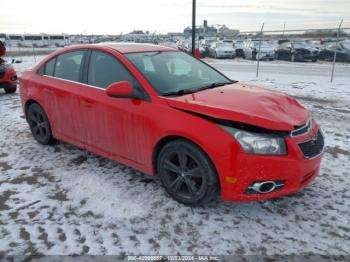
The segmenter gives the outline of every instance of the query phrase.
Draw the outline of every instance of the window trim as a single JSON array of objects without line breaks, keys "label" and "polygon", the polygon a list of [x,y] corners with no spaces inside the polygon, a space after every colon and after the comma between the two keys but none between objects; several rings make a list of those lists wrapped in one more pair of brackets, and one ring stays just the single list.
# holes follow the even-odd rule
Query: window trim
[{"label": "window trim", "polygon": [[[147,102],[151,102],[150,96],[145,90],[143,86],[137,78],[133,74],[130,70],[119,58],[112,54],[106,51],[98,49],[88,48],[81,48],[83,49],[68,50],[64,52],[58,54],[46,61],[44,63],[35,73],[41,76],[55,79],[72,83],[81,84],[85,86],[104,91],[107,89],[87,84],[88,70],[90,62],[91,55],[93,51],[101,52],[111,56],[115,58],[127,71],[135,80],[138,84],[139,88],[138,89],[140,93],[141,97],[139,99]],[[75,52],[78,51],[84,51],[83,57],[82,59],[79,77],[79,81],[74,81],[54,76],[46,75],[46,64],[54,59],[55,59],[54,72],[55,73],[56,68],[57,56],[63,55],[67,53]],[[43,67],[44,72],[42,75],[40,71]],[[130,60],[125,57],[128,61]]]},{"label": "window trim", "polygon": [[[89,49],[84,48],[82,49],[68,50],[59,54],[58,54],[46,61],[45,62],[36,72],[37,74],[41,76],[45,76],[56,79],[70,81],[68,82],[80,83],[84,83],[82,82],[83,78],[83,73],[84,73],[83,69],[84,69],[87,52]],[[56,66],[58,58],[58,57],[69,53],[80,52],[81,52],[82,50],[83,54],[82,60],[80,65],[79,76],[79,81],[74,81],[67,79],[62,78],[55,76]],[[55,60],[54,68],[52,76],[46,74],[46,67],[47,63],[52,62],[50,61]],[[40,71],[43,67],[43,72],[41,75]]]}]

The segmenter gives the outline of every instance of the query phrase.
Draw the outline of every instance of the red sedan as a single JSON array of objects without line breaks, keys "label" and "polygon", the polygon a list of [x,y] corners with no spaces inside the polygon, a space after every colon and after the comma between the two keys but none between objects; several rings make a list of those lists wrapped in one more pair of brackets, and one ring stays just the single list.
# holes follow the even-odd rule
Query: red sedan
[{"label": "red sedan", "polygon": [[17,76],[16,72],[13,67],[13,66],[5,62],[1,57],[6,55],[6,49],[4,44],[0,41],[0,88],[4,89],[6,93],[13,93],[16,91],[17,87]]},{"label": "red sedan", "polygon": [[31,70],[24,72],[20,80],[20,91],[23,108],[33,136],[40,143],[45,145],[53,143],[56,139],[68,142],[135,168],[150,175],[158,175],[166,191],[177,201],[192,206],[202,204],[220,194],[223,201],[250,201],[277,197],[299,191],[310,183],[318,175],[324,144],[324,138],[319,126],[310,116],[307,110],[294,99],[285,94],[233,81],[202,61],[172,48],[151,45],[133,44],[102,44],[98,45],[80,45],[59,50],[49,56]]}]

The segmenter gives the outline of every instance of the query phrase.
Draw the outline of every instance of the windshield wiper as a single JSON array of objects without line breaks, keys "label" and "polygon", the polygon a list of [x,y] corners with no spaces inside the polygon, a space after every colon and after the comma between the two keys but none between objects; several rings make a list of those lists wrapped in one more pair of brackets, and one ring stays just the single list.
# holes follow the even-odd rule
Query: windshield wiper
[{"label": "windshield wiper", "polygon": [[223,86],[230,84],[235,83],[234,81],[229,81],[231,82],[215,82],[200,88],[194,89],[182,89],[177,91],[164,93],[161,95],[166,96],[182,96],[182,95],[195,93],[203,90],[210,89],[218,87]]},{"label": "windshield wiper", "polygon": [[182,89],[180,90],[171,92],[163,93],[162,96],[181,96],[187,94],[189,94],[197,92],[197,90],[189,89]]},{"label": "windshield wiper", "polygon": [[234,83],[233,81],[229,82],[215,82],[210,84],[197,89],[196,92],[208,89],[210,89],[218,87],[223,86]]}]

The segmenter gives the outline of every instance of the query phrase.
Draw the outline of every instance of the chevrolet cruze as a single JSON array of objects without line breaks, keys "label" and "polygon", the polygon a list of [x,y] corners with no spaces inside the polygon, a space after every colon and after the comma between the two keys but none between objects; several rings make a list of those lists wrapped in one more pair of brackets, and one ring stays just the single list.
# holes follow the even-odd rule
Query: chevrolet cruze
[{"label": "chevrolet cruze", "polygon": [[318,175],[324,144],[324,139],[321,129],[305,108],[296,100],[282,93],[233,81],[204,62],[175,49],[160,46],[136,44],[100,44],[96,45],[80,45],[62,49],[53,53],[32,69],[23,73],[20,79],[20,93],[24,112],[34,138],[43,145],[53,144],[55,140],[64,141],[127,165],[150,175],[157,175],[170,196],[184,204],[193,206],[203,204],[219,195],[223,201],[251,201],[272,198],[297,192],[309,184]]}]

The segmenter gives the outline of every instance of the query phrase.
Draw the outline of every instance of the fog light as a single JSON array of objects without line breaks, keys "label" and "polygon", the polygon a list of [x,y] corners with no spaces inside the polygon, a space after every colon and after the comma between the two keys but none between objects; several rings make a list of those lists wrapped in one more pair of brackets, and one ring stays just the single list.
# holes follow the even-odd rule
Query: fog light
[{"label": "fog light", "polygon": [[269,193],[282,189],[285,183],[285,181],[255,181],[249,186],[245,192],[247,194],[265,194]]},{"label": "fog light", "polygon": [[16,81],[18,79],[17,76],[17,75],[13,76],[9,79],[12,81]]}]

